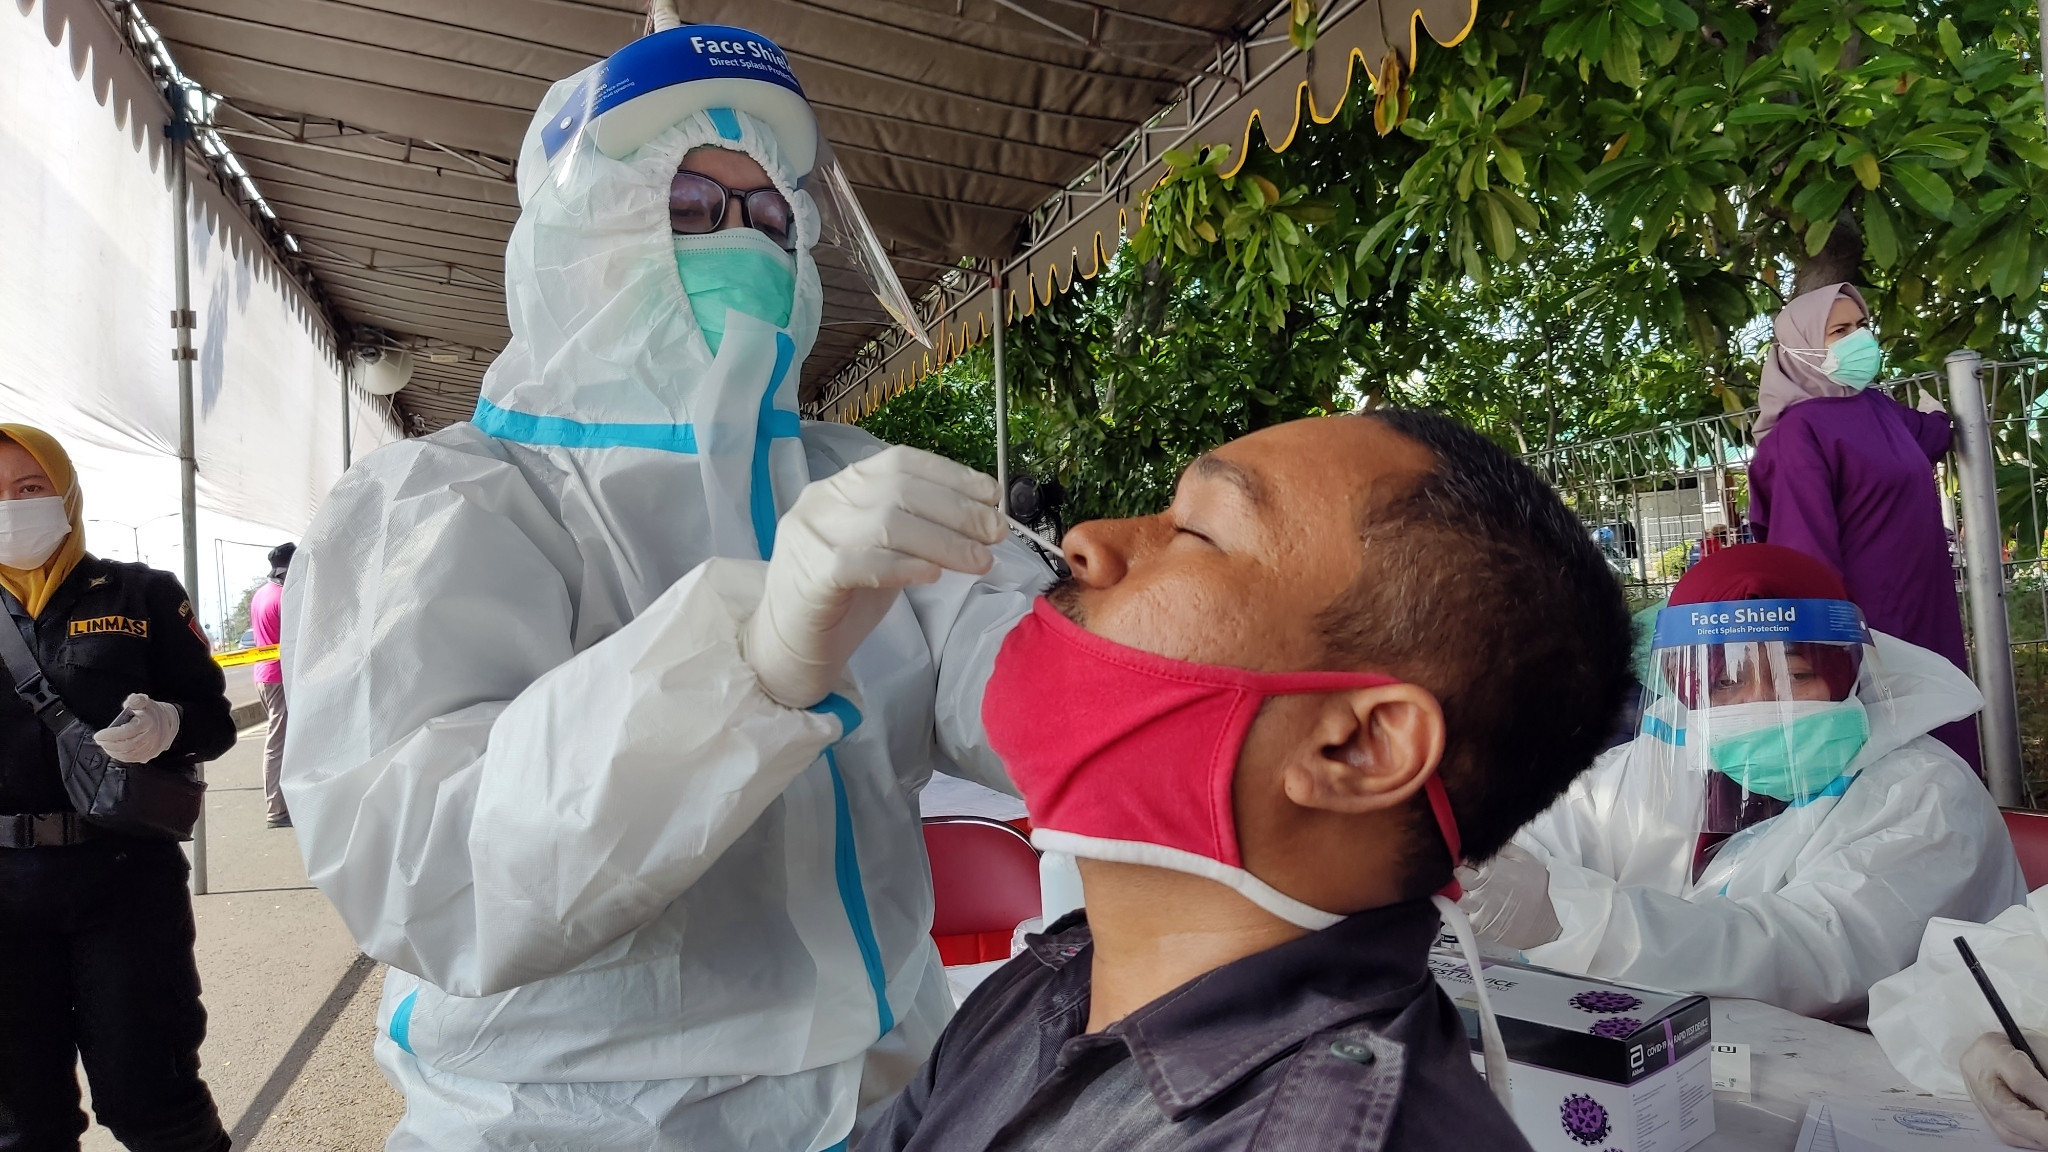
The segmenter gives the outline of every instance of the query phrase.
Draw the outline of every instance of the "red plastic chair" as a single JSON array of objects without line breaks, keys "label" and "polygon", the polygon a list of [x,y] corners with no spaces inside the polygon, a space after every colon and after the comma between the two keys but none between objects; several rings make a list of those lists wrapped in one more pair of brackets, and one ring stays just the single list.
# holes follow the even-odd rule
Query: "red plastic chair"
[{"label": "red plastic chair", "polygon": [[2003,809],[2003,814],[2029,891],[2048,885],[2048,813]]},{"label": "red plastic chair", "polygon": [[932,934],[944,963],[949,966],[1006,959],[1016,925],[1041,913],[1037,854],[1025,836],[1009,823],[969,815],[926,818],[922,826],[936,894]]}]

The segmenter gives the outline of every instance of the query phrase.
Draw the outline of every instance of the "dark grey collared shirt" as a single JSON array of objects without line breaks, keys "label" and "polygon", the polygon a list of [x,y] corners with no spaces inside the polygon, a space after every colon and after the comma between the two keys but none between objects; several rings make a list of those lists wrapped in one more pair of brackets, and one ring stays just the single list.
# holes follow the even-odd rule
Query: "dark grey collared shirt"
[{"label": "dark grey collared shirt", "polygon": [[859,1146],[861,1152],[1227,1152],[1528,1151],[1527,1143],[1472,1069],[1464,1025],[1425,967],[1439,915],[1428,901],[1415,901],[1354,915],[1336,926],[1206,973],[1098,1033],[1085,1033],[1090,994],[1091,936],[1080,913],[1061,921],[977,989],[945,1031],[931,1059]]}]

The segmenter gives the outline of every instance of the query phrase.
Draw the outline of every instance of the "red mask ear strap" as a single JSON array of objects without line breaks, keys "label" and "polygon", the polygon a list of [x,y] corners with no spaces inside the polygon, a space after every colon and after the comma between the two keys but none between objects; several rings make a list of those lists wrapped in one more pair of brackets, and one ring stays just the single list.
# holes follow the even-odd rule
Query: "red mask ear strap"
[{"label": "red mask ear strap", "polygon": [[[1462,842],[1455,816],[1446,791],[1438,774],[1433,773],[1423,786],[1440,832],[1447,846],[1453,868],[1462,863]],[[1454,878],[1440,893],[1455,902],[1462,897],[1462,887]]]}]

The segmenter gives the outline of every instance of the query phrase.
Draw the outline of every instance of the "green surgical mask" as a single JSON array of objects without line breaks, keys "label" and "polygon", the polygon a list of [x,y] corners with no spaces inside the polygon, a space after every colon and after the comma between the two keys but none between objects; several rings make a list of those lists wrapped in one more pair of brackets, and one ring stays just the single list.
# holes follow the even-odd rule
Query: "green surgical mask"
[{"label": "green surgical mask", "polygon": [[1821,371],[1835,381],[1848,387],[1861,390],[1876,380],[1883,367],[1883,353],[1874,335],[1867,328],[1856,330],[1828,346],[1821,364]]},{"label": "green surgical mask", "polygon": [[1713,767],[1749,791],[1792,803],[1812,799],[1845,773],[1869,738],[1868,717],[1863,703],[1854,697],[1845,701],[1744,704],[1712,709],[1707,723],[1709,752]]},{"label": "green surgical mask", "polygon": [[749,228],[739,228],[698,235],[672,236],[678,273],[693,313],[714,357],[721,346],[728,311],[738,311],[783,329],[789,324],[795,294],[794,258],[761,233]]}]

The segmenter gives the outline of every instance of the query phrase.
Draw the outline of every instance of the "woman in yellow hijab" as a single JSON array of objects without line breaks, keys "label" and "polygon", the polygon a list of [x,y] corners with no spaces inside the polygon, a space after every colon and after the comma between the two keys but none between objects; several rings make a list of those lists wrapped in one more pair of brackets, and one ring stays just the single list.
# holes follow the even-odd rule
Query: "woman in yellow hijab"
[{"label": "woman in yellow hijab", "polygon": [[0,423],[0,480],[6,487],[0,494],[0,584],[35,617],[39,617],[52,596],[85,555],[81,496],[69,456],[55,438],[40,430],[23,424]]},{"label": "woman in yellow hijab", "polygon": [[[78,1064],[83,1061],[98,1118],[126,1147],[225,1152],[230,1142],[198,1069],[205,1022],[193,949],[194,927],[187,862],[170,829],[110,822],[94,798],[74,800],[58,739],[13,687],[17,676],[0,676],[0,1148],[74,1148],[88,1121],[79,1108]],[[192,773],[234,745],[235,731],[222,677],[177,578],[141,565],[111,562],[86,554],[78,479],[63,447],[43,431],[17,424],[0,424],[0,610],[0,627],[16,628],[48,684],[110,758],[134,773]]]}]

